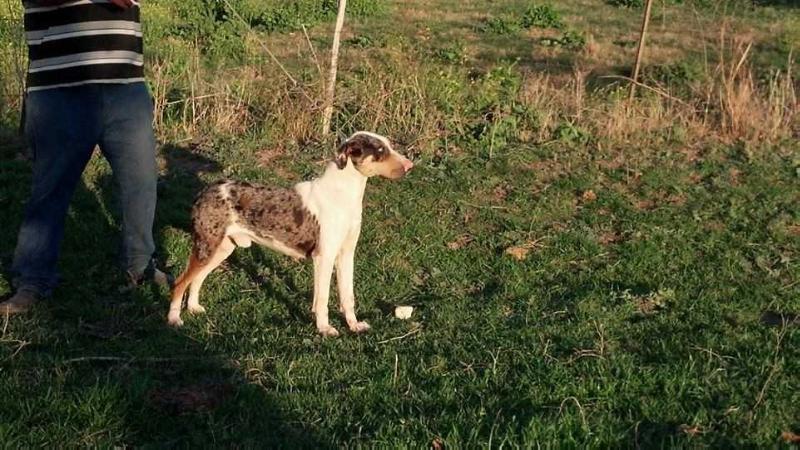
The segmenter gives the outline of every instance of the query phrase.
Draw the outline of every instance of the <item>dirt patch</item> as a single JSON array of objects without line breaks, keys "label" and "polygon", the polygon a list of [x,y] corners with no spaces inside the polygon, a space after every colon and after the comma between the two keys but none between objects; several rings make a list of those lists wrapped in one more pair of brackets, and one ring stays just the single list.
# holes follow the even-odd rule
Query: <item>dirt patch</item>
[{"label": "dirt patch", "polygon": [[598,167],[605,170],[612,171],[619,169],[625,166],[626,162],[621,155],[617,155],[612,159],[606,159],[598,160],[596,163]]},{"label": "dirt patch", "polygon": [[466,246],[474,240],[474,237],[466,234],[460,236],[455,240],[448,243],[447,246],[450,250],[457,250],[462,248]]},{"label": "dirt patch", "polygon": [[642,211],[646,211],[651,210],[655,207],[655,203],[653,200],[647,199],[642,199],[634,201],[633,205],[635,209]]},{"label": "dirt patch", "polygon": [[565,163],[554,160],[543,160],[530,163],[525,166],[528,169],[535,172],[536,179],[540,183],[547,183],[558,179],[568,172]]},{"label": "dirt patch", "polygon": [[739,169],[735,168],[730,168],[729,171],[729,181],[732,186],[739,186],[740,184],[740,178],[742,173]]},{"label": "dirt patch", "polygon": [[687,201],[687,197],[683,194],[674,194],[667,196],[666,201],[671,204],[677,206],[681,206],[685,205]]},{"label": "dirt patch", "polygon": [[260,150],[256,153],[258,163],[260,167],[269,168],[273,168],[273,161],[277,158],[285,154],[285,150],[281,147],[274,147]]},{"label": "dirt patch", "polygon": [[520,245],[508,247],[504,252],[506,254],[519,261],[525,260],[534,249],[542,246],[540,240],[536,240],[528,241]]},{"label": "dirt patch", "polygon": [[614,231],[609,231],[600,234],[597,239],[600,244],[604,246],[616,243],[622,240],[622,236]]},{"label": "dirt patch", "polygon": [[501,202],[505,201],[508,196],[510,192],[510,187],[507,185],[502,185],[502,184],[495,187],[492,193],[494,200]]},{"label": "dirt patch", "polygon": [[653,193],[646,198],[635,200],[633,202],[634,208],[641,211],[651,210],[659,206],[668,205],[679,206],[677,207],[683,206],[687,203],[688,199],[686,195],[682,193],[675,193],[671,194],[663,190],[658,191]]},{"label": "dirt patch", "polygon": [[704,228],[709,231],[713,231],[718,232],[724,231],[726,229],[726,225],[723,223],[719,221],[710,221],[704,224]]},{"label": "dirt patch", "polygon": [[198,413],[214,410],[232,396],[234,392],[234,388],[231,384],[223,382],[207,382],[199,384],[185,386],[177,388],[155,389],[151,390],[147,396],[149,403],[155,407],[174,415],[180,415]]}]

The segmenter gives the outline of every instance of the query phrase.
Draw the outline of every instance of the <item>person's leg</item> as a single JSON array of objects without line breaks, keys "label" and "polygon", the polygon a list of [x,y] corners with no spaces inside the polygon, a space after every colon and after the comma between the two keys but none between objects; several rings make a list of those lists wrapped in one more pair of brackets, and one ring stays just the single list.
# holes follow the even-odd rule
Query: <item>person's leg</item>
[{"label": "person's leg", "polygon": [[158,172],[155,154],[156,144],[152,125],[153,115],[153,106],[151,98],[144,83],[103,86],[102,129],[100,140],[101,149],[111,165],[117,189],[122,221],[122,262],[124,267],[133,278],[140,278],[150,266],[155,250],[153,235],[153,226],[156,204],[156,189]]},{"label": "person's leg", "polygon": [[13,282],[18,291],[32,291],[41,296],[49,295],[56,284],[58,279],[56,266],[64,229],[65,219],[71,197],[90,157],[98,137],[97,116],[97,100],[92,89],[86,86],[39,91],[28,94],[26,106],[26,134],[34,156],[31,194],[27,204],[23,221],[20,229],[12,266]]}]

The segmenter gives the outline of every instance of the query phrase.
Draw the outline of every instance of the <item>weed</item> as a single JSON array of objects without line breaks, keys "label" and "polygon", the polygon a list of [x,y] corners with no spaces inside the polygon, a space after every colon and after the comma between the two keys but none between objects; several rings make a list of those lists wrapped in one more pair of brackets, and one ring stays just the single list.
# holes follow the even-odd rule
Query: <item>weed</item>
[{"label": "weed", "polygon": [[642,73],[642,79],[656,84],[675,85],[682,85],[687,86],[700,81],[703,75],[703,69],[699,65],[688,62],[679,62],[670,64],[648,66]]},{"label": "weed", "polygon": [[543,46],[562,47],[567,49],[576,50],[582,49],[586,44],[586,39],[583,34],[572,30],[566,30],[561,36],[556,38],[546,37],[540,39],[539,41]]},{"label": "weed", "polygon": [[703,68],[698,63],[683,61],[676,63],[648,66],[643,69],[641,74],[642,82],[649,85],[662,87],[675,94],[685,96],[689,95],[698,85],[704,81],[705,74]]},{"label": "weed", "polygon": [[566,30],[560,39],[560,45],[573,50],[576,50],[584,48],[586,44],[586,38],[584,34],[573,30]]},{"label": "weed", "polygon": [[643,8],[645,0],[607,0],[608,4],[615,6],[627,8]]},{"label": "weed", "polygon": [[483,20],[481,24],[477,27],[479,31],[501,35],[513,34],[525,29],[537,28],[548,29],[561,29],[565,26],[559,14],[551,5],[532,5],[522,13],[520,17],[491,17]]},{"label": "weed", "polygon": [[528,8],[523,14],[519,21],[519,25],[523,28],[527,29],[532,28],[547,28],[560,29],[564,27],[564,24],[558,12],[551,5],[535,5]]},{"label": "weed", "polygon": [[358,48],[367,48],[374,47],[379,45],[377,41],[373,37],[366,35],[358,35],[344,41],[346,45]]},{"label": "weed", "polygon": [[491,17],[483,20],[478,28],[479,31],[501,35],[505,35],[517,33],[521,28],[520,24],[517,21],[501,17]]},{"label": "weed", "polygon": [[[321,21],[330,19],[335,16],[338,2],[331,0],[317,1],[305,0],[290,2],[271,1],[261,2],[246,0],[238,0],[231,3],[254,28],[269,32],[275,32],[297,30],[303,25],[312,25]],[[381,0],[355,0],[348,3],[347,8],[349,17],[368,17],[382,12],[385,6]]]},{"label": "weed", "polygon": [[465,48],[462,43],[455,42],[445,47],[439,48],[434,51],[434,57],[445,64],[456,65],[463,64],[466,60]]},{"label": "weed", "polygon": [[566,143],[584,145],[590,141],[591,137],[586,131],[578,127],[573,123],[569,121],[564,121],[555,128],[553,134],[553,139]]}]

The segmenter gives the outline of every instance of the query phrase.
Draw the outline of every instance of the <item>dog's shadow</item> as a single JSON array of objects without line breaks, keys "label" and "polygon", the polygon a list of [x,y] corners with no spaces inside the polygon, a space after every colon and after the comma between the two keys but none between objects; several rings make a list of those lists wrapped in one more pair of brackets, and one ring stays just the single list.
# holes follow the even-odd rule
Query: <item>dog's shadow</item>
[{"label": "dog's shadow", "polygon": [[[167,262],[167,254],[169,229],[177,229],[189,233],[191,226],[190,213],[194,199],[206,184],[203,179],[206,175],[213,176],[222,170],[222,166],[214,159],[210,151],[195,143],[182,145],[167,143],[160,147],[157,156],[159,172],[157,188],[157,200],[153,235],[156,240],[156,260],[162,265]],[[116,192],[117,188],[112,171],[108,168],[95,181],[96,188],[91,190],[97,204],[109,214],[111,228],[119,228],[119,197]],[[121,243],[117,232],[110,238],[117,241],[116,253],[121,254]],[[156,296],[160,295],[157,286],[151,285],[151,295]]]},{"label": "dog's shadow", "polygon": [[173,144],[167,144],[161,147],[159,162],[161,174],[158,185],[159,202],[157,206],[156,221],[156,228],[160,231],[159,235],[163,235],[163,230],[169,226],[190,232],[190,213],[195,197],[207,184],[203,179],[203,175],[211,175],[219,173],[222,169],[221,165],[200,146],[195,144],[180,146]]},{"label": "dog's shadow", "polygon": [[[248,249],[238,249],[227,259],[227,264],[236,270],[241,270],[249,279],[250,283],[256,286],[266,298],[276,301],[286,309],[290,320],[304,322],[309,321],[311,316],[310,303],[298,299],[311,299],[313,289],[309,286],[300,287],[296,282],[291,268],[279,262],[277,258],[286,258],[279,255],[270,255],[268,250],[256,247]],[[280,325],[280,319],[273,316],[270,320],[275,325]],[[292,264],[308,264],[306,260]],[[305,304],[308,308],[300,306]]]}]

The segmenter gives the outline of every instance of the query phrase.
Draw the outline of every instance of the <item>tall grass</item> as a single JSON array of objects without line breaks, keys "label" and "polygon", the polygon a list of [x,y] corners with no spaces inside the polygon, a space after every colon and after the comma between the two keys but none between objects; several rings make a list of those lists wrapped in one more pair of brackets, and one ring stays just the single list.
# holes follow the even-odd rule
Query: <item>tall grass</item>
[{"label": "tall grass", "polygon": [[21,102],[26,66],[24,39],[21,21],[21,6],[16,2],[4,2],[0,7],[0,124],[14,122],[21,107]]},{"label": "tall grass", "polygon": [[794,61],[790,53],[785,70],[771,69],[760,80],[749,62],[752,43],[726,37],[724,29],[720,33],[717,61],[704,67],[705,75],[696,80],[683,80],[686,85],[676,86],[657,84],[644,86],[632,103],[624,94],[627,82],[613,84],[590,93],[586,92],[586,72],[576,69],[571,79],[555,81],[548,76],[534,75],[528,77],[520,94],[521,101],[542,112],[545,119],[538,133],[539,139],[546,139],[559,126],[559,117],[588,130],[595,136],[609,142],[624,142],[636,139],[644,143],[654,139],[659,140],[680,128],[681,139],[705,142],[709,140],[774,142],[797,137],[800,114],[797,92],[798,81],[793,72]]},{"label": "tall grass", "polygon": [[[608,144],[636,142],[644,147],[669,137],[687,141],[734,140],[777,142],[798,134],[797,84],[791,54],[785,70],[775,70],[760,78],[750,63],[752,44],[737,38],[722,26],[714,58],[709,58],[698,79],[679,80],[680,86],[657,83],[646,87],[633,102],[626,101],[624,81],[597,87],[598,74],[591,67],[575,66],[571,76],[559,77],[501,65],[485,74],[469,73],[466,68],[433,60],[424,51],[407,47],[351,49],[344,53],[333,128],[344,134],[356,129],[379,130],[424,152],[441,143],[470,139],[485,140],[491,152],[500,144],[515,140],[538,142],[577,136],[582,143],[588,136]],[[280,55],[291,60],[292,81],[262,53],[263,37],[250,25],[233,28],[241,49],[223,58],[208,53],[222,43],[210,35],[181,37],[182,27],[161,27],[172,10],[161,2],[153,1],[154,24],[149,29],[148,78],[155,101],[155,126],[162,141],[172,141],[253,135],[286,146],[298,147],[319,139],[321,84],[319,67],[326,58],[312,60],[308,48]],[[8,38],[0,40],[0,89],[7,118],[20,107],[20,68],[25,66],[19,24],[0,30]],[[278,38],[296,45],[314,45],[311,39],[282,36]],[[308,20],[326,16],[326,2]],[[248,5],[249,17],[255,15],[252,3],[233,1],[230,5]],[[285,10],[262,7],[262,14]],[[230,24],[230,17],[213,19]],[[368,12],[366,0],[361,7]]]},{"label": "tall grass", "polygon": [[[714,82],[709,96],[716,107],[719,125],[723,134],[737,139],[770,141],[790,137],[797,124],[798,116],[798,101],[795,80],[791,71],[793,64],[791,53],[786,72],[776,69],[761,83],[757,82],[747,62],[753,44],[734,40],[725,40],[723,32],[720,39],[720,61],[714,69]],[[731,57],[724,57],[727,52]],[[731,48],[728,53],[725,48]]]},{"label": "tall grass", "polygon": [[[595,88],[591,68],[576,67],[570,77],[557,77],[510,67],[476,77],[457,66],[445,68],[419,54],[389,49],[371,55],[365,50],[355,50],[344,60],[333,125],[343,134],[359,128],[379,130],[424,150],[437,143],[473,137],[480,140],[485,127],[496,140],[498,129],[506,140],[542,142],[557,138],[565,123],[609,144],[636,142],[644,146],[671,137],[686,141],[753,141],[776,142],[797,134],[798,104],[793,60],[787,61],[787,70],[776,69],[759,78],[749,61],[751,46],[727,37],[722,31],[715,60],[706,64],[699,79],[679,80],[680,86],[656,83],[641,90],[634,102],[627,101],[625,81]],[[169,68],[170,62],[163,60],[152,65],[151,76],[157,107],[157,125],[164,138],[188,137],[210,133],[235,136],[250,132],[259,133],[285,145],[302,145],[319,137],[320,81],[312,64],[295,66],[302,82],[294,86],[274,65],[264,61],[231,68],[207,67],[200,63],[201,52],[194,49],[189,70],[175,77]]]}]

